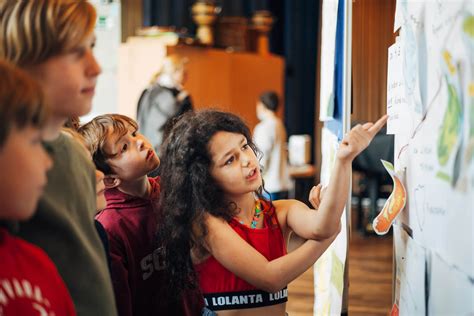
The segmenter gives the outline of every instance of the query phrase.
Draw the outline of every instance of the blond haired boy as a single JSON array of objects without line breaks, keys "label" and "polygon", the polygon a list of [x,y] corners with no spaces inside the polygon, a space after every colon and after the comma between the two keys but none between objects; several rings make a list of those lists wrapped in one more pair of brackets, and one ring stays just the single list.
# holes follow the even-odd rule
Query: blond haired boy
[{"label": "blond haired boy", "polygon": [[106,187],[105,195],[108,206],[95,217],[103,226],[108,234],[111,260],[111,271],[119,315],[200,315],[203,307],[203,299],[199,292],[190,292],[173,302],[166,300],[164,294],[168,287],[164,273],[165,253],[164,248],[155,243],[157,219],[160,215],[159,201],[160,189],[159,178],[150,178],[146,175],[159,167],[160,161],[151,144],[143,135],[137,132],[138,124],[130,118],[119,114],[110,114],[96,117],[90,122],[82,126],[79,130],[86,140],[86,145],[90,150],[97,168],[105,174],[104,182]]},{"label": "blond haired boy", "polygon": [[60,132],[62,126],[68,117],[84,115],[89,112],[97,78],[101,70],[95,59],[92,51],[95,41],[94,30],[96,15],[94,7],[87,1],[61,0],[42,0],[28,1],[2,0],[0,4],[0,57],[22,68],[39,82],[51,111],[51,115],[44,127],[44,145],[51,155],[54,165],[48,174],[48,183],[38,205],[37,213],[28,221],[20,224],[19,236],[45,250],[56,265],[69,290],[79,315],[115,315],[116,311],[112,287],[104,250],[94,225],[93,218],[96,212],[94,167],[78,143]]}]

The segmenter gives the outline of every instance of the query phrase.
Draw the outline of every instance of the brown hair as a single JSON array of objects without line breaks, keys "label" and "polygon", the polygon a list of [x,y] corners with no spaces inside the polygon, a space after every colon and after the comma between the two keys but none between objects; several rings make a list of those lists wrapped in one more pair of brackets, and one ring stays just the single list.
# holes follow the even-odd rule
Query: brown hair
[{"label": "brown hair", "polygon": [[96,20],[96,11],[92,4],[84,0],[1,0],[0,5],[0,43],[0,57],[22,67],[39,64],[51,57],[70,51],[76,47],[93,31]]},{"label": "brown hair", "polygon": [[105,161],[111,157],[109,154],[105,152],[104,147],[108,134],[109,128],[112,128],[113,132],[121,137],[125,135],[129,132],[129,126],[133,127],[135,131],[138,130],[138,125],[135,120],[123,115],[117,114],[107,114],[105,115],[101,115],[96,117],[89,122],[80,127],[78,131],[84,138],[86,142],[86,145],[92,156],[94,162],[98,170],[102,171],[105,175],[113,173],[110,167]]},{"label": "brown hair", "polygon": [[274,112],[276,112],[279,106],[279,99],[277,94],[273,91],[267,91],[263,93],[259,96],[259,98],[260,102],[268,109]]},{"label": "brown hair", "polygon": [[20,129],[31,126],[42,128],[47,120],[47,109],[45,105],[42,91],[37,82],[23,71],[12,65],[4,61],[0,60],[0,146],[2,146],[7,138],[13,127]]},{"label": "brown hair", "polygon": [[181,69],[184,69],[185,65],[188,61],[188,59],[184,57],[181,57],[176,54],[172,54],[164,58],[163,63],[163,65],[162,63],[160,70],[153,75],[150,81],[150,84],[155,84],[158,79],[161,75],[166,74],[170,75],[176,72]]},{"label": "brown hair", "polygon": [[63,127],[61,130],[66,136],[70,137],[75,140],[79,142],[85,150],[88,150],[86,141],[83,135],[79,133],[76,129],[74,129],[67,127]]},{"label": "brown hair", "polygon": [[65,122],[63,127],[76,131],[79,129],[80,125],[80,118],[77,116],[71,116],[73,117],[69,117],[66,122]]}]

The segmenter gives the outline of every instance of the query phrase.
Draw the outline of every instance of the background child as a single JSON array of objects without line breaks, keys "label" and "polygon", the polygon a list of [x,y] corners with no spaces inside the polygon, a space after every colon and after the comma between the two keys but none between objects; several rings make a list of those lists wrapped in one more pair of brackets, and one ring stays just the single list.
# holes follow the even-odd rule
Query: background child
[{"label": "background child", "polygon": [[95,217],[103,225],[109,237],[112,276],[119,315],[199,315],[202,308],[202,297],[197,293],[184,298],[182,302],[171,302],[162,297],[168,286],[164,280],[165,251],[161,246],[155,244],[154,239],[159,211],[158,203],[160,192],[159,178],[150,178],[146,176],[160,165],[160,161],[152,146],[144,136],[137,132],[138,127],[136,122],[128,117],[116,114],[98,116],[78,130],[84,137],[98,169],[105,173],[107,207]]},{"label": "background child", "polygon": [[94,8],[88,1],[56,0],[44,0],[42,1],[0,1],[0,31],[2,39],[0,43],[0,57],[9,61],[23,68],[39,82],[45,94],[46,102],[50,105],[51,115],[45,125],[44,144],[54,162],[53,168],[48,172],[48,183],[38,205],[37,213],[28,221],[20,224],[18,235],[45,250],[56,265],[70,292],[79,315],[115,315],[116,311],[112,287],[104,250],[96,230],[93,219],[96,212],[95,176],[93,165],[77,142],[60,133],[62,127],[68,117],[84,115],[90,111],[97,77],[101,70],[94,57],[92,50],[95,41],[94,30],[96,15]]},{"label": "background child", "polygon": [[[106,208],[107,205],[104,192],[105,192],[104,174],[101,170],[95,169],[96,189],[96,208],[97,212],[98,212]],[[74,118],[69,121],[74,121],[78,124],[73,126],[63,128],[62,132],[74,139],[81,144],[86,152],[86,154],[90,159],[93,163],[92,155],[87,147],[87,143],[84,137],[77,131],[80,126],[78,119]]]},{"label": "background child", "polygon": [[[46,184],[46,173],[52,166],[51,160],[41,145],[41,129],[44,125],[47,117],[42,94],[38,85],[23,72],[0,60],[0,173],[2,177],[0,184],[0,221],[20,221],[27,220],[33,216],[39,198]],[[2,295],[0,301],[0,314],[4,316],[15,315],[75,315],[74,307],[70,296],[53,263],[41,249],[12,235],[0,225],[0,291]]]},{"label": "background child", "polygon": [[143,91],[138,102],[137,109],[137,119],[141,133],[150,140],[157,153],[166,135],[166,130],[168,126],[173,119],[188,111],[193,110],[192,100],[188,93],[183,87],[186,77],[186,68],[185,70],[186,59],[180,57],[176,55],[170,55],[163,60],[163,64],[160,70],[152,79],[149,86]]},{"label": "background child", "polygon": [[[294,200],[280,200],[273,203],[262,198],[262,181],[256,147],[253,143],[249,130],[241,120],[233,114],[215,111],[204,111],[194,114],[186,114],[177,122],[163,146],[162,185],[162,207],[166,224],[158,231],[168,251],[167,261],[170,272],[171,292],[178,292],[188,285],[190,280],[199,283],[209,308],[223,315],[285,315],[286,285],[308,269],[327,248],[339,232],[341,215],[348,195],[352,159],[367,146],[376,133],[385,124],[386,116],[377,122],[355,127],[344,138],[339,148],[331,180],[317,211],[309,209],[304,203]],[[286,254],[286,241],[291,231],[308,241],[292,252]],[[318,200],[320,187],[314,187],[310,195],[312,200]],[[193,273],[194,263],[197,275]]]},{"label": "background child", "polygon": [[253,137],[256,145],[262,152],[262,158],[260,161],[263,169],[262,176],[265,182],[265,188],[270,194],[271,200],[288,199],[288,190],[291,184],[288,167],[287,146],[287,134],[283,123],[276,113],[279,106],[279,99],[277,94],[272,91],[268,91],[261,94],[257,103],[256,110],[257,116],[260,121],[255,127]]},{"label": "background child", "polygon": [[[80,126],[79,118],[70,118],[65,125],[71,127],[64,127],[62,132],[71,137],[80,143],[83,147],[86,152],[86,154],[92,162],[92,157],[86,144],[86,141],[82,135],[77,132],[77,130]],[[96,206],[97,212],[102,210],[107,206],[104,191],[105,193],[104,175],[102,171],[95,169],[96,181]],[[102,224],[94,218],[94,223],[104,248],[105,254],[106,252],[107,262],[110,270],[111,261],[109,253],[109,245],[108,236]],[[74,122],[73,125],[69,123]]]}]

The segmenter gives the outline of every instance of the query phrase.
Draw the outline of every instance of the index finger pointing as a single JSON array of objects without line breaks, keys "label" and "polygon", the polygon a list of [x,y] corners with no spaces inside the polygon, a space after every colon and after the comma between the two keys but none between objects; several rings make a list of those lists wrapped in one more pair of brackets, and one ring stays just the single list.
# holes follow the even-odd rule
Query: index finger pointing
[{"label": "index finger pointing", "polygon": [[375,135],[386,123],[388,119],[388,115],[383,115],[378,121],[374,123],[375,124],[368,129],[369,132],[374,134]]},{"label": "index finger pointing", "polygon": [[369,123],[365,123],[363,126],[362,124],[362,127],[364,130],[369,130],[371,126],[372,127],[374,124],[371,122],[367,122]]}]

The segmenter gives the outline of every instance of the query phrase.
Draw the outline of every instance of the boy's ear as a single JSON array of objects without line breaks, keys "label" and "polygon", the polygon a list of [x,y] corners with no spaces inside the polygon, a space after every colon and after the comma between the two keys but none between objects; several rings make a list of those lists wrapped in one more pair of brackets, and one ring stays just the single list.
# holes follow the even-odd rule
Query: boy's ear
[{"label": "boy's ear", "polygon": [[116,176],[118,175],[106,175],[103,180],[105,185],[105,188],[108,189],[114,188],[121,184],[121,180]]}]

